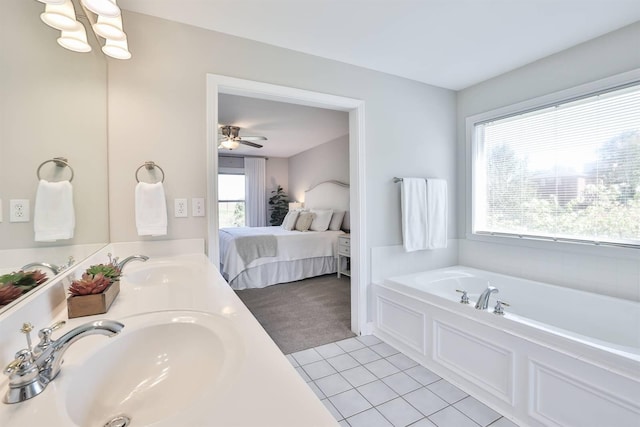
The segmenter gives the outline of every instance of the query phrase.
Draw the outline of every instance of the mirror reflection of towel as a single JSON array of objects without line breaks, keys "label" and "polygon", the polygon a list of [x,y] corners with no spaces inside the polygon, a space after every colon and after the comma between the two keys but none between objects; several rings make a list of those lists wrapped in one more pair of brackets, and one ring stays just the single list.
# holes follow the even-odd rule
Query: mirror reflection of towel
[{"label": "mirror reflection of towel", "polygon": [[160,182],[151,184],[140,182],[135,189],[135,214],[137,231],[140,236],[146,235],[159,236],[167,234],[167,208],[163,184]]},{"label": "mirror reflection of towel", "polygon": [[40,180],[37,190],[34,209],[34,223],[35,241],[43,242],[67,239],[73,238],[75,226],[75,215],[73,203],[73,189],[72,185],[69,181],[49,182],[45,180]]}]

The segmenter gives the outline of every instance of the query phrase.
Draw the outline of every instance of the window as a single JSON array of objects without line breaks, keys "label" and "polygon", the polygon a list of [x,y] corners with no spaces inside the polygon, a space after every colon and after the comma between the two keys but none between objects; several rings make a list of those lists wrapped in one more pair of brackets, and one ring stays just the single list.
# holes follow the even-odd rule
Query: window
[{"label": "window", "polygon": [[218,174],[218,198],[219,228],[228,227],[240,227],[245,226],[245,176],[236,174]]},{"label": "window", "polygon": [[640,83],[636,83],[536,109],[473,123],[472,135],[473,163],[473,203],[472,226],[474,234],[588,242],[640,247]]}]

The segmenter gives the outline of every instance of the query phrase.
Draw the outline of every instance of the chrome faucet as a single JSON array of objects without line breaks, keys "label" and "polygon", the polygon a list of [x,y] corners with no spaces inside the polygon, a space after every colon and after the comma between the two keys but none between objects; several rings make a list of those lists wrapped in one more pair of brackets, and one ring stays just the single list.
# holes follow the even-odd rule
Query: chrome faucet
[{"label": "chrome faucet", "polygon": [[25,271],[33,267],[44,267],[52,271],[55,276],[69,267],[75,262],[74,258],[70,255],[67,265],[58,266],[50,263],[44,262],[35,262],[29,263],[23,266],[21,270]]},{"label": "chrome faucet", "polygon": [[127,257],[121,261],[118,262],[118,257],[113,258],[112,259],[111,254],[108,254],[111,264],[118,268],[118,270],[122,271],[126,264],[133,261],[139,261],[146,262],[149,258],[148,256],[142,255],[134,255]]},{"label": "chrome faucet", "polygon": [[34,329],[32,325],[25,323],[20,331],[27,335],[28,348],[17,352],[14,360],[4,369],[4,373],[9,376],[9,389],[4,398],[4,402],[10,404],[25,401],[41,393],[46,387],[59,374],[65,351],[74,343],[81,338],[91,335],[99,334],[111,337],[119,333],[124,326],[121,322],[107,320],[100,320],[81,325],[68,332],[55,341],[51,339],[52,332],[67,323],[62,321],[39,331],[40,342],[33,349],[29,333]]},{"label": "chrome faucet", "polygon": [[496,287],[489,285],[488,285],[487,289],[484,290],[478,299],[476,303],[475,308],[481,310],[486,310],[488,307],[490,297],[492,293],[498,293],[499,291]]}]

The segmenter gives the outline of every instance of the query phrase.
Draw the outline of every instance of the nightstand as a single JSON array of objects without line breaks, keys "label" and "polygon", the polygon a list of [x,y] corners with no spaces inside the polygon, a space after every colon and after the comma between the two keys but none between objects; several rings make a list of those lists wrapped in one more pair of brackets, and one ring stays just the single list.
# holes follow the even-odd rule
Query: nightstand
[{"label": "nightstand", "polygon": [[[349,267],[350,267],[350,234],[347,234],[338,236],[338,258],[337,277],[339,278],[343,275],[350,276],[351,275]],[[341,270],[342,264],[342,257],[347,258],[347,263],[348,267],[347,270]]]}]

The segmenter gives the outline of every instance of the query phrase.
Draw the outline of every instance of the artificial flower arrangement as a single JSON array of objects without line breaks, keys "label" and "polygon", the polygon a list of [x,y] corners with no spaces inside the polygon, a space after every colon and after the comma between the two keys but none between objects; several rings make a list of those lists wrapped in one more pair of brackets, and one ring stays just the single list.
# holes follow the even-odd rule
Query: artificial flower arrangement
[{"label": "artificial flower arrangement", "polygon": [[110,264],[99,264],[91,266],[83,273],[80,279],[73,280],[68,290],[70,295],[67,300],[68,314],[70,318],[106,313],[119,292],[119,280],[121,272],[116,265]]},{"label": "artificial flower arrangement", "polygon": [[7,274],[0,275],[0,307],[8,304],[42,284],[48,280],[48,276],[40,270],[28,271],[21,270]]}]

